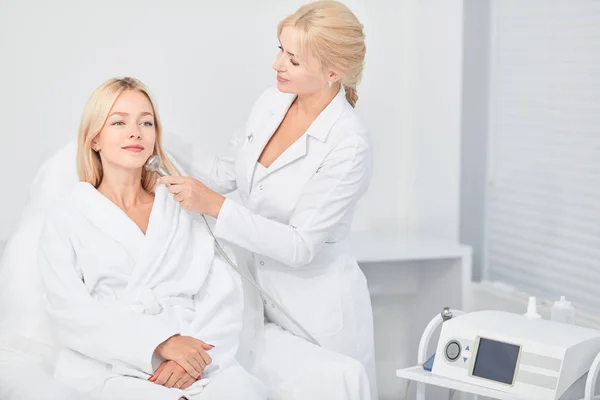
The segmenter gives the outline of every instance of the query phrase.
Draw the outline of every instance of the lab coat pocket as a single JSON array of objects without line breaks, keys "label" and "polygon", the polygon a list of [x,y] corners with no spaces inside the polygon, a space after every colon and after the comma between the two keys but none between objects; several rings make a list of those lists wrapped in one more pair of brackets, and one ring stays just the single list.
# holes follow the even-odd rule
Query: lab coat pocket
[{"label": "lab coat pocket", "polygon": [[337,334],[343,327],[344,320],[340,272],[334,268],[302,268],[297,270],[277,271],[269,271],[267,280],[270,292],[274,294],[276,298],[300,324],[312,334],[316,336],[327,336]]}]

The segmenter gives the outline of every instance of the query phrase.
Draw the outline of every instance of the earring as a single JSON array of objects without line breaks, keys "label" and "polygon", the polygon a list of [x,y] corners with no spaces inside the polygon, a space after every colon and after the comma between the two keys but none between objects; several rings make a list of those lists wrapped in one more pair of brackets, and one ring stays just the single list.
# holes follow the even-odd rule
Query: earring
[{"label": "earring", "polygon": [[328,83],[329,88],[332,88],[333,83],[330,79]]}]

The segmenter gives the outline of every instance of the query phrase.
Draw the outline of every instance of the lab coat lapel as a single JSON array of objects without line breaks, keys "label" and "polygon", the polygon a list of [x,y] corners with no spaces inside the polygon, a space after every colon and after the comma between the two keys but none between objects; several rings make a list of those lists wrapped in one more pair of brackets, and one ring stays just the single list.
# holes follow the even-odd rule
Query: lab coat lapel
[{"label": "lab coat lapel", "polygon": [[267,168],[266,172],[263,176],[261,180],[270,174],[283,167],[305,156],[307,152],[307,136],[308,135],[304,134],[299,138],[287,149]]},{"label": "lab coat lapel", "polygon": [[254,132],[251,131],[250,136],[254,139],[249,143],[248,152],[248,157],[246,161],[247,183],[248,181],[247,193],[250,193],[256,163],[260,157],[265,147],[281,123],[296,96],[294,95],[286,95],[282,100],[281,96],[276,103],[270,104],[264,123]]},{"label": "lab coat lapel", "polygon": [[352,107],[347,101],[345,95],[345,91],[343,87],[341,87],[337,94],[307,129],[306,134],[322,142],[326,142],[329,133],[331,129],[338,120],[346,108]]},{"label": "lab coat lapel", "polygon": [[[341,115],[346,107],[350,107],[345,96],[345,91],[342,86],[338,93],[321,113],[317,117],[302,136],[280,155],[266,171],[261,180],[266,178],[269,175],[303,157],[307,154],[308,136],[312,137],[322,142],[326,141],[329,132]],[[254,167],[264,148],[285,116],[295,96],[290,96],[287,101],[279,104],[272,113],[273,117],[272,125],[268,125],[268,135],[264,135],[263,139],[254,151],[251,158],[248,163],[248,182],[252,182]]]},{"label": "lab coat lapel", "polygon": [[304,134],[278,157],[268,169],[263,179],[277,170],[307,155],[308,135],[322,142],[325,142],[329,132],[332,127],[339,118],[343,111],[345,106],[349,106],[345,96],[345,91],[342,86],[337,94],[312,123]]}]

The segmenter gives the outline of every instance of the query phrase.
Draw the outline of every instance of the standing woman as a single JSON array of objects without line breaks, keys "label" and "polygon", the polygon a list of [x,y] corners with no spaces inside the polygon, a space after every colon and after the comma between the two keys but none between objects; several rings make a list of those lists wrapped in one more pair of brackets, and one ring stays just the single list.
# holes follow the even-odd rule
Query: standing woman
[{"label": "standing woman", "polygon": [[[372,308],[366,280],[348,244],[348,237],[356,205],[368,188],[372,167],[371,142],[368,131],[354,110],[358,97],[356,88],[361,78],[366,50],[362,25],[346,6],[336,1],[317,1],[303,6],[278,25],[279,51],[273,67],[277,73],[277,87],[266,90],[254,105],[245,127],[232,138],[229,154],[209,160],[195,160],[191,177],[162,177],[158,182],[170,185],[169,189],[185,208],[216,218],[215,236],[252,252],[257,281],[300,322],[323,347],[361,361],[369,377],[372,398],[377,398],[375,374]],[[239,189],[242,205],[221,195]],[[265,314],[269,320],[277,320],[268,307]]]}]

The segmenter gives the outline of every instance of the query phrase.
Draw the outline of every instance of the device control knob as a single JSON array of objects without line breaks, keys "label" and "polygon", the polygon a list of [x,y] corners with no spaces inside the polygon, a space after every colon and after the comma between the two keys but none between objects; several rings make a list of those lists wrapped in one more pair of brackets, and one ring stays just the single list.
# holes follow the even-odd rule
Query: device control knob
[{"label": "device control knob", "polygon": [[446,358],[450,361],[454,361],[458,359],[460,355],[461,351],[461,347],[459,343],[457,341],[453,340],[453,341],[448,342],[445,349],[445,354]]}]

